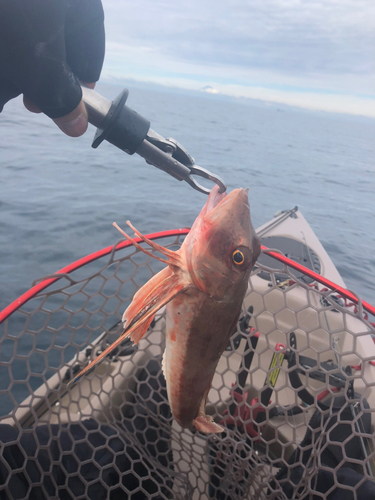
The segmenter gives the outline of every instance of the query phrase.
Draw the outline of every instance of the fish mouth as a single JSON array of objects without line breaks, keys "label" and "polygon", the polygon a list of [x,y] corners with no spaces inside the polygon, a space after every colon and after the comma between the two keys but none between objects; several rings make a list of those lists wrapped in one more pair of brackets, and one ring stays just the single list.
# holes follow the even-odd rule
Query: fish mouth
[{"label": "fish mouth", "polygon": [[215,185],[210,194],[205,206],[204,205],[202,212],[204,217],[210,214],[220,206],[233,203],[237,203],[239,197],[248,204],[248,194],[249,188],[244,189],[238,188],[232,191],[228,195],[226,192],[222,193],[219,193],[220,186]]},{"label": "fish mouth", "polygon": [[208,214],[220,204],[223,199],[227,196],[227,192],[219,193],[220,187],[216,184],[211,191],[209,195],[209,197],[206,203],[206,215]]}]

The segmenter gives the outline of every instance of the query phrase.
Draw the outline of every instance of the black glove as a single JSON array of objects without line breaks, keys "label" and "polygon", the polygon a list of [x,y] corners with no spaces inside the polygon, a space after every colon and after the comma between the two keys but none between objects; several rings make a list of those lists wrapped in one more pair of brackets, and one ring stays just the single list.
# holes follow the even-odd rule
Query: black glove
[{"label": "black glove", "polygon": [[75,109],[81,101],[82,93],[79,82],[96,82],[99,78],[103,62],[105,45],[104,26],[104,16],[101,0],[0,0],[0,113],[6,102],[22,93],[44,113],[54,119],[65,116]]}]

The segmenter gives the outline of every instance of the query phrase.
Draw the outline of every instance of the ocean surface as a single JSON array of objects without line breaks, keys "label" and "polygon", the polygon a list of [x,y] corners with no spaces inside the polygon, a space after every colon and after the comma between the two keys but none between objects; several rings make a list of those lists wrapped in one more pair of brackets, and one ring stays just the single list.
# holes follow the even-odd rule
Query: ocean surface
[{"label": "ocean surface", "polygon": [[[183,93],[161,88],[154,89],[138,87],[132,82],[127,104],[151,121],[152,128],[163,136],[176,138],[194,157],[197,164],[219,174],[227,183],[229,189],[248,186],[253,222],[256,227],[270,220],[276,211],[298,206],[328,252],[349,288],[371,303],[375,303],[375,120],[352,116],[309,111],[252,101],[228,99],[216,95]],[[33,281],[57,270],[85,255],[119,241],[119,234],[111,225],[114,220],[123,226],[128,218],[144,233],[191,225],[205,201],[205,196],[146,163],[138,155],[130,156],[105,142],[96,150],[92,149],[93,127],[80,139],[72,139],[65,136],[44,116],[31,114],[23,108],[21,99],[9,102],[0,116],[0,311],[28,289]],[[97,90],[112,100],[122,87],[100,84]]]}]

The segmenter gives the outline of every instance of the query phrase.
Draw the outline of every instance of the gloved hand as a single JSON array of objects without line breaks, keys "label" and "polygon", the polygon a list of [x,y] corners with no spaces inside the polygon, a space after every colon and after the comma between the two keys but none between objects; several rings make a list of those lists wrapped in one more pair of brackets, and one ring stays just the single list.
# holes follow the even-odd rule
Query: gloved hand
[{"label": "gloved hand", "polygon": [[87,129],[87,115],[84,104],[81,100],[82,96],[79,80],[93,88],[100,75],[103,63],[105,46],[104,25],[104,16],[101,0],[0,0],[0,113],[6,102],[20,94],[24,94],[24,104],[30,111],[43,113],[52,118],[64,133],[71,136],[81,136]]}]

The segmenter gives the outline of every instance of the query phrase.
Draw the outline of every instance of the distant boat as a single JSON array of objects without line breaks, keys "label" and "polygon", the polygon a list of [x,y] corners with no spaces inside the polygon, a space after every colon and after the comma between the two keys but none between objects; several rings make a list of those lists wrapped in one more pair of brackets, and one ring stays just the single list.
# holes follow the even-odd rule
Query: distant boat
[{"label": "distant boat", "polygon": [[207,92],[205,93],[218,94],[219,92],[219,91],[211,86],[206,86],[202,88],[202,91]]}]

